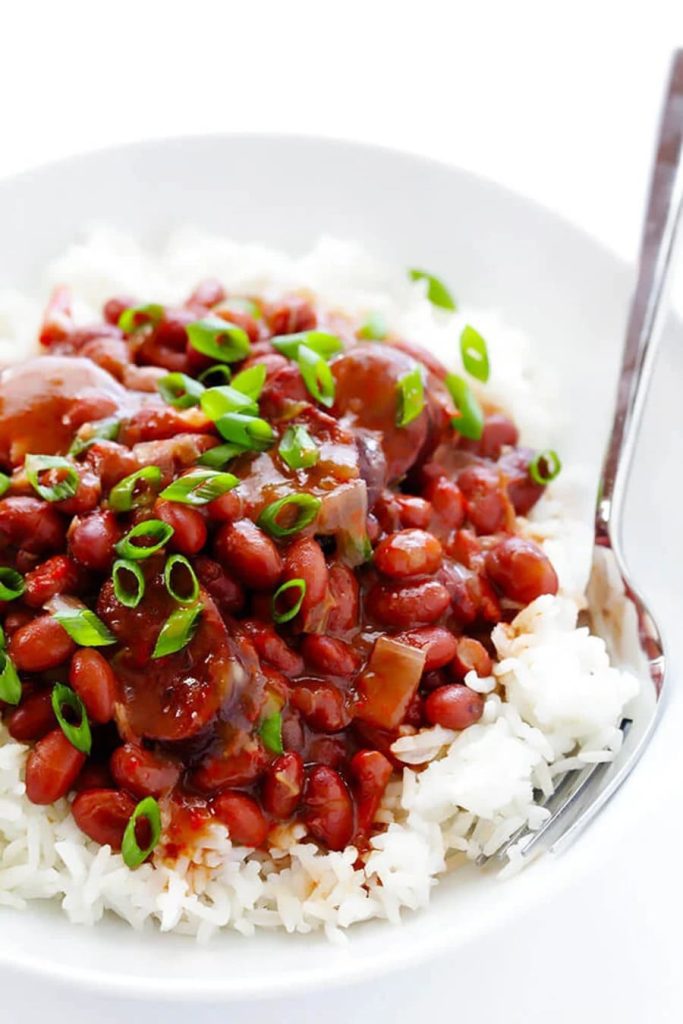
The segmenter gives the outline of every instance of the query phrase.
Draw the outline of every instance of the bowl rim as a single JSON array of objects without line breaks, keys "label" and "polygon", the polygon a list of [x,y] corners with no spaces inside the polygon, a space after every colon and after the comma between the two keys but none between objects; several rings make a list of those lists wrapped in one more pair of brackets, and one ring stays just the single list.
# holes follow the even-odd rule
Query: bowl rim
[{"label": "bowl rim", "polygon": [[[190,995],[195,1003],[225,1003],[247,998],[260,1000],[311,993],[326,987],[338,987],[382,977],[448,954],[460,941],[453,942],[451,930],[441,928],[430,939],[415,946],[407,943],[399,950],[379,944],[373,955],[360,958],[342,957],[340,947],[330,944],[331,955],[313,974],[305,967],[258,988],[252,976],[242,978],[231,976],[201,980],[202,989],[192,988],[186,977],[146,978],[138,975],[43,963],[36,955],[13,955],[7,945],[0,946],[0,968],[9,969],[24,977],[41,976],[63,987],[77,986],[81,991],[104,995],[166,1002]],[[417,172],[435,168],[496,192],[505,200],[553,222],[564,233],[572,236],[577,243],[588,246],[623,272],[628,265],[615,249],[551,207],[486,175],[482,175],[446,160],[397,147],[320,134],[259,131],[243,131],[154,136],[80,151],[32,166],[0,178],[0,192],[81,165],[103,160],[110,154],[140,153],[158,148],[172,149],[208,143],[234,145],[311,146],[356,152],[361,159],[379,156],[412,164]],[[508,923],[515,912],[534,907],[539,901],[585,874],[596,861],[595,852],[584,839],[558,858],[546,855],[516,878],[516,892],[508,898],[503,910],[487,908],[468,932],[468,942],[480,938],[491,926]],[[619,840],[619,830],[615,828],[596,859],[603,860]],[[612,810],[611,804],[589,830],[599,830]],[[430,913],[430,906],[406,915]],[[387,922],[376,922],[375,927],[393,927]],[[181,936],[194,944],[195,938]],[[353,928],[348,940],[353,943]]]}]

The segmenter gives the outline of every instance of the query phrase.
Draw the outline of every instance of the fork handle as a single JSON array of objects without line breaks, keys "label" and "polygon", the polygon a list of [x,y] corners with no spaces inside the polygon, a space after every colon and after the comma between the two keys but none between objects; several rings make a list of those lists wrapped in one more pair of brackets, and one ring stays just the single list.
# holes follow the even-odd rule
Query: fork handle
[{"label": "fork handle", "polygon": [[629,315],[618,385],[615,413],[599,486],[595,525],[597,542],[614,546],[619,538],[610,534],[611,527],[619,528],[622,505],[643,404],[652,372],[654,356],[666,310],[664,299],[683,196],[683,166],[681,162],[683,143],[683,48],[674,52],[666,97],[662,113],[638,261],[637,280]]}]

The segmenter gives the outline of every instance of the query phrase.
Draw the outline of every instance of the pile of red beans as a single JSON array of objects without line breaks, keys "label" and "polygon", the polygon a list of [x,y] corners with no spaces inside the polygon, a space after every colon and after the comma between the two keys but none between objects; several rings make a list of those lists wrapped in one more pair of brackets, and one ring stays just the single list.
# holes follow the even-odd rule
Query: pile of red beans
[{"label": "pile of red beans", "polygon": [[[28,799],[45,805],[72,793],[71,811],[80,829],[95,841],[118,849],[139,801],[152,797],[160,806],[165,827],[156,853],[172,858],[198,839],[208,821],[222,822],[235,843],[265,848],[293,820],[324,848],[366,847],[386,784],[401,767],[390,750],[396,739],[433,725],[465,730],[481,718],[484,697],[466,681],[492,674],[491,630],[540,595],[557,592],[556,574],[539,546],[515,534],[515,516],[527,514],[544,490],[528,471],[535,453],[519,446],[516,426],[495,409],[487,410],[479,439],[461,437],[442,367],[433,357],[400,339],[361,341],[351,320],[319,310],[309,298],[293,295],[276,304],[227,296],[218,283],[206,280],[186,301],[126,330],[118,324],[137,300],[121,297],[105,303],[102,322],[84,327],[74,324],[67,291],[55,292],[40,335],[45,354],[4,374],[0,383],[0,463],[9,480],[0,502],[0,563],[24,578],[20,596],[0,603],[7,657],[20,679],[20,695],[1,709],[11,736],[30,745],[25,775]],[[234,453],[225,467],[240,482],[214,499],[196,504],[161,497],[161,490],[190,473],[225,439],[197,403],[181,407],[165,402],[156,386],[168,372],[196,379],[216,362],[190,344],[187,327],[208,313],[242,329],[250,349],[229,367],[233,374],[260,364],[266,370],[257,410],[274,432],[271,445]],[[122,603],[111,575],[123,539],[135,525],[154,519],[173,528],[162,548],[139,562],[145,594],[135,608]],[[298,365],[271,341],[316,330],[332,332],[342,343],[329,362],[335,388],[327,403],[315,399]],[[181,648],[158,657],[159,634],[178,606],[164,581],[170,555],[185,557],[198,580],[199,620]],[[44,497],[27,477],[25,458],[35,453],[66,457],[77,472],[76,492],[65,498]],[[263,525],[263,509],[292,492],[314,496],[318,515],[298,532],[275,535]],[[88,718],[90,749],[77,749],[55,714],[54,685],[71,689]],[[79,643],[54,610],[61,597],[95,613],[110,640],[91,645]],[[397,384],[418,365],[425,376],[425,402],[410,422],[397,425]],[[303,425],[317,450],[316,464],[291,469],[278,446],[286,430]],[[131,474],[151,465],[161,472],[131,509],[112,508],[111,490]],[[115,421],[117,436],[99,435],[95,427]]]}]

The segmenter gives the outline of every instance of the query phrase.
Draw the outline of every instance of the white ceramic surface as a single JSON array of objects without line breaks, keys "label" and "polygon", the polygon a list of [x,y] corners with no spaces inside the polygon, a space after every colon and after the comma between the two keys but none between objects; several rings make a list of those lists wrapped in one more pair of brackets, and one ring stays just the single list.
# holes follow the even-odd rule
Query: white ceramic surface
[{"label": "white ceramic surface", "polygon": [[[176,224],[192,223],[245,240],[258,240],[301,252],[323,232],[360,240],[378,254],[401,265],[424,265],[444,276],[469,303],[497,308],[509,323],[527,331],[560,374],[572,425],[564,437],[563,456],[597,466],[607,425],[630,276],[617,261],[588,238],[548,212],[492,184],[438,164],[388,151],[320,140],[268,137],[207,137],[137,145],[69,160],[0,184],[0,222],[4,228],[0,259],[0,282],[37,287],[41,268],[93,220],[114,223],[153,243]],[[0,912],[0,967],[109,991],[160,998],[230,998],[302,991],[393,970],[466,943],[487,930],[513,928],[515,913],[531,901],[545,900],[597,859],[607,858],[621,835],[599,823],[561,860],[544,860],[505,884],[469,871],[449,879],[437,888],[430,911],[408,916],[402,929],[376,922],[356,929],[347,948],[332,947],[322,938],[261,935],[250,941],[228,933],[202,948],[181,937],[133,933],[113,920],[90,932],[70,926],[56,911],[36,905],[24,914]],[[660,403],[675,403],[674,384],[683,371],[680,350],[672,373],[655,381]],[[632,513],[656,530],[663,509],[635,502]],[[660,473],[652,459],[648,471]]]}]

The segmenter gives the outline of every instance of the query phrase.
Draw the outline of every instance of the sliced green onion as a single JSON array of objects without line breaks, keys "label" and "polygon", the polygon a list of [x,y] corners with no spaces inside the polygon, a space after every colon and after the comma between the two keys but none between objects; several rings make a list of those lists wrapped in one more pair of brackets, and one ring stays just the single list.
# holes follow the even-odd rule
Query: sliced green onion
[{"label": "sliced green onion", "polygon": [[156,327],[164,316],[164,307],[159,304],[151,303],[128,308],[121,313],[118,322],[118,327],[126,334],[130,334],[135,333],[149,326]]},{"label": "sliced green onion", "polygon": [[[141,865],[148,857],[158,843],[161,835],[161,815],[158,802],[154,797],[148,796],[139,802],[135,808],[126,826],[122,840],[121,851],[124,862],[129,868],[134,869]],[[147,820],[150,832],[150,840],[146,848],[141,848],[138,843],[136,833],[137,822],[141,819]]]},{"label": "sliced green onion", "polygon": [[113,417],[109,417],[85,426],[84,433],[80,433],[74,440],[68,452],[68,456],[77,457],[88,449],[99,440],[116,440],[121,429],[121,421]]},{"label": "sliced green onion", "polygon": [[420,416],[425,405],[423,376],[420,368],[416,367],[399,378],[397,385],[397,396],[396,425],[403,428]]},{"label": "sliced green onion", "polygon": [[0,567],[0,601],[11,601],[21,596],[25,589],[25,584],[23,576],[17,571],[9,567]]},{"label": "sliced green onion", "polygon": [[239,483],[239,479],[231,473],[214,471],[209,469],[193,469],[176,480],[162,491],[160,497],[167,500],[195,506],[204,505],[214,500],[232,489]]},{"label": "sliced green onion", "polygon": [[528,469],[529,474],[534,481],[540,485],[546,485],[555,479],[560,473],[562,466],[559,456],[554,450],[546,450],[537,454],[531,462]]},{"label": "sliced green onion", "polygon": [[236,444],[227,443],[225,444],[216,446],[208,450],[202,455],[198,461],[198,465],[205,466],[217,470],[223,469],[231,460],[245,451],[243,447]]},{"label": "sliced green onion", "polygon": [[462,436],[475,440],[480,440],[483,431],[484,417],[481,407],[467,382],[460,376],[448,373],[444,381],[460,415],[451,419],[451,424]]},{"label": "sliced green onion", "polygon": [[6,646],[6,639],[4,631],[1,624],[0,627],[0,650],[4,650]]},{"label": "sliced green onion", "polygon": [[229,384],[232,378],[232,373],[228,365],[223,363],[219,363],[205,369],[199,376],[198,379],[205,387],[214,387]]},{"label": "sliced green onion", "polygon": [[[199,581],[191,564],[185,556],[178,554],[174,554],[167,559],[164,569],[164,583],[169,594],[180,604],[193,604],[199,596]],[[181,578],[185,573],[189,579],[185,581],[189,586],[189,593],[187,585],[180,590],[176,581],[174,584],[173,575],[177,577],[180,572]],[[181,592],[184,588],[185,593]]]},{"label": "sliced green onion", "polygon": [[261,418],[234,412],[226,414],[216,421],[215,425],[219,433],[227,440],[241,446],[245,450],[263,451],[272,445],[274,435],[272,428],[269,423]]},{"label": "sliced green onion", "polygon": [[[304,579],[300,578],[295,578],[288,581],[281,585],[274,594],[272,598],[272,608],[273,620],[280,625],[293,619],[299,612],[306,593],[306,583]],[[284,611],[278,611],[280,600],[284,594],[291,590],[296,590],[299,592],[294,604],[289,607]]]},{"label": "sliced green onion", "polygon": [[163,625],[159,634],[152,655],[154,660],[177,652],[184,648],[191,640],[196,630],[203,607],[202,603],[197,603],[190,606],[178,608],[172,612]]},{"label": "sliced green onion", "polygon": [[443,282],[433,275],[423,270],[414,268],[409,270],[409,275],[412,281],[416,281],[423,280],[427,282],[427,298],[434,305],[440,308],[451,311],[455,311],[457,307],[455,302],[449,290]]},{"label": "sliced green onion", "polygon": [[388,332],[388,327],[384,316],[378,312],[373,312],[368,317],[357,333],[358,337],[365,340],[375,340],[380,341],[386,339]]},{"label": "sliced green onion", "polygon": [[281,335],[271,338],[271,343],[276,350],[291,359],[298,359],[301,346],[305,346],[310,350],[326,360],[339,352],[343,349],[343,345],[339,337],[331,333],[315,330],[310,330],[286,335]]},{"label": "sliced green onion", "polygon": [[[173,537],[174,530],[171,525],[157,519],[151,519],[139,523],[130,530],[115,546],[116,552],[124,558],[135,560],[145,559],[159,551]],[[141,538],[147,538],[153,542],[149,544],[138,544],[132,542]]]},{"label": "sliced green onion", "polygon": [[[60,727],[68,740],[75,748],[86,755],[90,753],[92,745],[92,737],[85,707],[81,699],[72,688],[58,682],[53,688],[51,696],[52,709]],[[78,716],[78,722],[74,725],[66,720],[63,710],[65,706]]]},{"label": "sliced green onion", "polygon": [[284,750],[282,738],[282,716],[279,711],[263,719],[260,727],[259,732],[264,745],[267,749],[276,754],[282,754]]},{"label": "sliced green onion", "polygon": [[[268,505],[261,513],[258,519],[259,526],[275,537],[287,537],[300,531],[310,524],[316,517],[322,503],[321,499],[307,493],[295,493],[284,497]],[[282,513],[289,519],[290,510],[298,509],[296,517],[289,525],[284,525],[279,521]]]},{"label": "sliced green onion", "polygon": [[210,388],[204,391],[200,400],[201,407],[204,412],[213,422],[217,422],[224,415],[236,412],[254,416],[258,411],[254,400],[242,392],[229,385]]},{"label": "sliced green onion", "polygon": [[486,341],[472,326],[466,325],[463,329],[460,336],[460,351],[465,370],[473,377],[483,382],[488,380],[490,372],[489,358]]},{"label": "sliced green onion", "polygon": [[[79,476],[77,470],[66,458],[59,456],[37,455],[28,454],[25,459],[24,467],[28,480],[39,495],[48,502],[56,502],[70,498],[75,494],[79,483]],[[40,478],[42,473],[51,470],[66,471],[66,476],[52,485],[41,484]]]},{"label": "sliced green onion", "polygon": [[262,364],[257,364],[242,371],[235,376],[232,382],[232,387],[251,398],[253,402],[257,402],[260,397],[266,378],[267,373],[266,366]]},{"label": "sliced green onion", "polygon": [[248,355],[251,347],[247,333],[240,327],[212,314],[202,319],[188,325],[186,329],[190,343],[194,349],[204,355],[217,361],[229,363],[240,361]]},{"label": "sliced green onion", "polygon": [[[114,563],[112,570],[112,578],[115,595],[118,601],[126,607],[133,608],[138,606],[145,592],[145,580],[142,570],[136,562],[126,559],[117,559]],[[127,585],[127,577],[132,577],[131,585]]]},{"label": "sliced green onion", "polygon": [[116,639],[102,620],[92,611],[73,599],[66,598],[61,595],[56,595],[47,602],[45,607],[62,626],[74,642],[81,646],[88,647],[95,647],[106,646],[116,643]]},{"label": "sliced green onion", "polygon": [[280,455],[284,462],[292,469],[308,468],[316,464],[319,459],[319,449],[304,426],[297,425],[288,427],[280,442],[278,449]]},{"label": "sliced green onion", "polygon": [[6,651],[3,646],[0,650],[0,700],[13,705],[19,704],[22,694],[22,688],[20,679],[13,663]]},{"label": "sliced green onion", "polygon": [[[117,483],[110,491],[108,501],[111,508],[118,512],[124,512],[148,503],[151,499],[155,486],[160,483],[162,476],[160,467],[149,465],[129,475]],[[139,491],[136,486],[141,482],[148,486]]]},{"label": "sliced green onion", "polygon": [[328,408],[334,404],[335,386],[335,381],[329,366],[325,359],[307,346],[301,343],[298,352],[298,365],[307,388],[311,395],[319,402]]},{"label": "sliced green onion", "polygon": [[5,494],[11,485],[11,481],[9,476],[4,473],[0,472],[0,497]]},{"label": "sliced green onion", "polygon": [[157,381],[157,388],[165,402],[176,408],[182,409],[189,408],[198,404],[201,396],[205,390],[203,384],[186,374],[172,371]]}]

